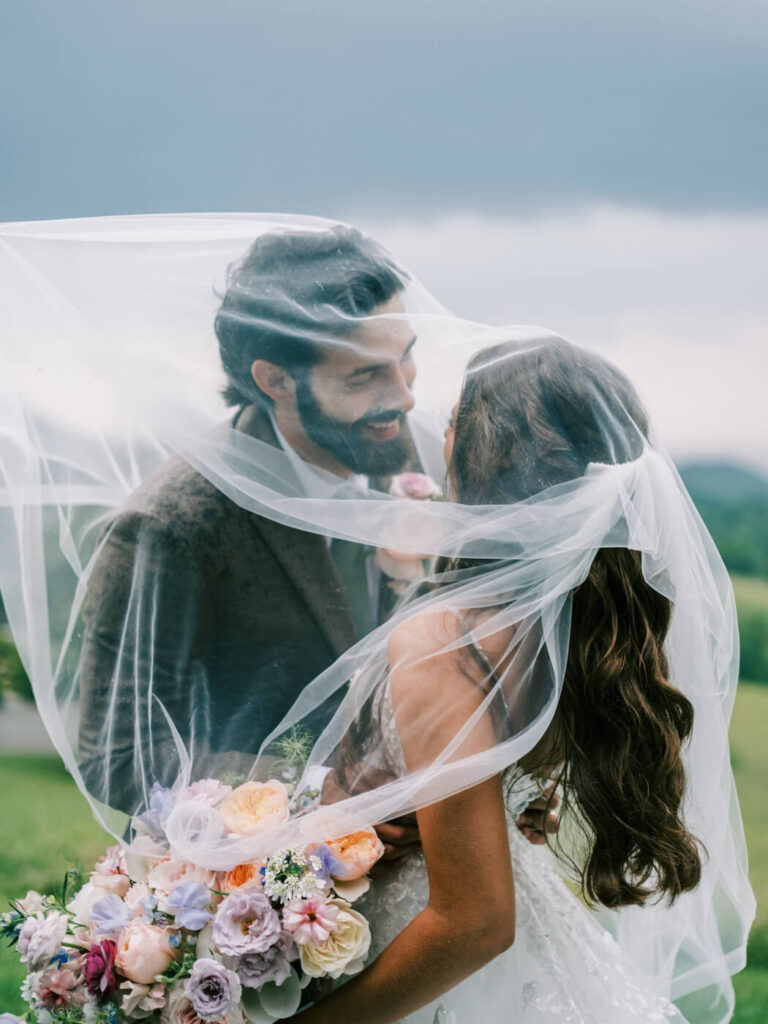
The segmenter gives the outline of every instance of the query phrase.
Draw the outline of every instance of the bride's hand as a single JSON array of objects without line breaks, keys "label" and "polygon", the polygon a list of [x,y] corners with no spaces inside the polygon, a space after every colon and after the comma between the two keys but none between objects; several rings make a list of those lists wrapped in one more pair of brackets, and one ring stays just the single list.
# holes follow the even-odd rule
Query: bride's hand
[{"label": "bride's hand", "polygon": [[516,825],[524,837],[533,845],[544,845],[546,841],[546,835],[555,835],[559,829],[559,818],[557,812],[559,799],[556,795],[550,800],[552,788],[545,789],[541,797],[531,803],[519,816],[516,821]]}]

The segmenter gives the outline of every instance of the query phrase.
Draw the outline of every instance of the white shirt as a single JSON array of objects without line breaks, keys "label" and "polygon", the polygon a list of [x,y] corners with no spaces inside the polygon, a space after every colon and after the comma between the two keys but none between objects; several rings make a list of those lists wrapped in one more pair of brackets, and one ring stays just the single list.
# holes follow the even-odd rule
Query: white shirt
[{"label": "white shirt", "polygon": [[[346,499],[365,496],[370,490],[369,476],[357,474],[348,477],[341,477],[325,468],[314,465],[303,459],[290,444],[278,427],[274,414],[270,409],[269,414],[271,423],[280,446],[287,456],[307,497]],[[368,589],[373,622],[378,622],[379,589],[381,580],[381,570],[377,567],[372,554],[365,559]],[[326,537],[326,543],[330,548],[331,538]]]}]

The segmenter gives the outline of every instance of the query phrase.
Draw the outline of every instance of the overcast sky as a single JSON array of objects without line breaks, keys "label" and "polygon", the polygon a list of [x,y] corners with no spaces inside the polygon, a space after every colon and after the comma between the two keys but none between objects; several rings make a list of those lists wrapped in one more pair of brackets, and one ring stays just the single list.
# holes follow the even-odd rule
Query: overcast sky
[{"label": "overcast sky", "polygon": [[632,0],[102,0],[0,0],[0,221],[154,211],[281,210],[353,219],[376,232],[455,310],[483,319],[538,322],[609,351],[636,375],[675,449],[693,454],[726,453],[768,466],[768,426],[763,399],[768,330],[765,270],[768,257],[768,5],[761,0]]}]

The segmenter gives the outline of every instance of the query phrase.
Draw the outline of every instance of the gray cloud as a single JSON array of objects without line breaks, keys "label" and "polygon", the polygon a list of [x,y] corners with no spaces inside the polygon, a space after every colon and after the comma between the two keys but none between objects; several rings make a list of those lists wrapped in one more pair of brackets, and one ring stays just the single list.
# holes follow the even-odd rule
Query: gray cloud
[{"label": "gray cloud", "polygon": [[768,82],[768,11],[757,0],[637,3],[582,0],[372,2],[368,0],[133,0],[128,5],[106,0],[0,1],[0,86],[6,98],[0,118],[0,220],[154,210],[283,209],[341,215],[351,208],[436,211],[449,208],[533,211],[603,200],[679,209],[765,209],[768,205],[768,139],[762,125]]}]

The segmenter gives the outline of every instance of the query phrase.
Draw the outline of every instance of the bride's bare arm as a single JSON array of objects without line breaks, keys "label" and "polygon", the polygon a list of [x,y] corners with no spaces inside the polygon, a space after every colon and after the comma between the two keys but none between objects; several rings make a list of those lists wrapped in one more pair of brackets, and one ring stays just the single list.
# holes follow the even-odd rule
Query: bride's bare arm
[{"label": "bride's bare arm", "polygon": [[[429,903],[365,971],[317,1005],[296,1017],[304,1024],[338,1024],[338,1020],[365,1020],[367,1024],[389,1024],[429,1003],[508,948],[514,938],[514,887],[501,780],[498,776],[417,812],[429,880]],[[433,651],[443,646],[442,640],[435,644],[435,632],[425,635],[423,622],[395,632],[390,646],[393,699],[399,724],[403,721],[404,751],[411,770],[431,762],[480,705],[483,694],[458,670],[455,654],[441,654],[422,660],[431,642]],[[492,741],[490,722],[473,729],[472,746]]]}]

